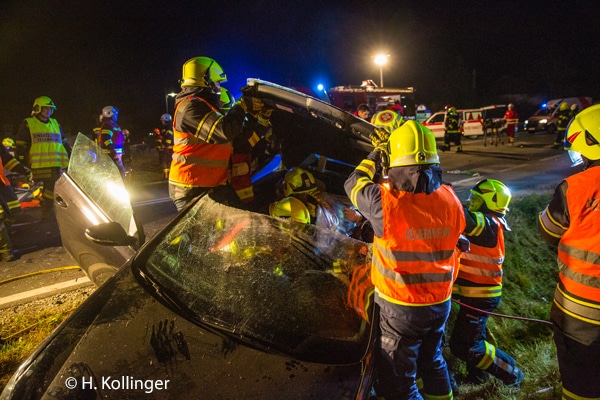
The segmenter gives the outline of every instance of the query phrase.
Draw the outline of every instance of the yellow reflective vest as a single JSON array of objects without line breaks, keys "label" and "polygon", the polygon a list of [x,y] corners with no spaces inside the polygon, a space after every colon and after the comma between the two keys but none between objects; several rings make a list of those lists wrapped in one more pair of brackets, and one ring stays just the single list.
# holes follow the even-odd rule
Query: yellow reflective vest
[{"label": "yellow reflective vest", "polygon": [[67,168],[69,160],[68,153],[62,141],[62,135],[60,126],[56,120],[51,118],[45,123],[34,117],[26,118],[31,137],[31,145],[29,153],[29,158],[31,169],[59,167],[60,168]]}]

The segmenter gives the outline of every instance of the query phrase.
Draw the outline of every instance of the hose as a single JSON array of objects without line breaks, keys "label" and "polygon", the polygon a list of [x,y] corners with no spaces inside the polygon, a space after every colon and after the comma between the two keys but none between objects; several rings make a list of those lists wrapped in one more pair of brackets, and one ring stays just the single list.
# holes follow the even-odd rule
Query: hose
[{"label": "hose", "polygon": [[37,271],[21,275],[13,277],[0,281],[0,285],[8,283],[17,280],[29,277],[46,273],[56,272],[60,271],[69,270],[81,269],[80,268],[79,266],[66,266],[64,267],[60,267]]},{"label": "hose", "polygon": [[474,311],[492,316],[495,316],[503,318],[512,319],[531,322],[535,322],[545,324],[553,327],[553,323],[549,321],[537,319],[523,317],[506,315],[482,310],[475,307],[470,306],[452,298],[452,302],[453,302],[463,307],[470,309]]}]

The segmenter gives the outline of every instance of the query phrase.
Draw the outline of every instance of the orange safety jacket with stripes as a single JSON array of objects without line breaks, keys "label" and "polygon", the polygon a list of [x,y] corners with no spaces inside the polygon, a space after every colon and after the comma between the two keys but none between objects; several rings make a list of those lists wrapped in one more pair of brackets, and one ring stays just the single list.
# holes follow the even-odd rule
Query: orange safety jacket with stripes
[{"label": "orange safety jacket with stripes", "polygon": [[452,292],[452,284],[457,274],[459,251],[456,247],[460,236],[466,226],[465,218],[462,205],[452,189],[445,184],[430,194],[395,191],[384,183],[381,187],[384,234],[380,237],[376,235],[374,239],[371,278],[380,296],[393,303],[411,306],[418,306],[439,304],[450,299]]},{"label": "orange safety jacket with stripes", "polygon": [[502,266],[505,258],[504,229],[504,225],[494,216],[487,216],[497,222],[497,239],[495,247],[485,247],[478,244],[476,240],[471,240],[473,236],[477,236],[477,231],[483,229],[486,220],[486,216],[479,212],[471,213],[481,222],[470,232],[465,232],[470,242],[470,251],[461,254],[458,278],[477,284],[476,286],[462,285],[455,284],[454,289],[454,293],[466,297],[471,297],[484,298],[501,296],[503,272]]},{"label": "orange safety jacket with stripes", "polygon": [[[169,176],[169,183],[178,186],[190,188],[195,187],[213,187],[226,184],[228,179],[230,159],[232,152],[232,142],[214,143],[213,135],[216,129],[223,129],[219,124],[224,116],[218,110],[205,100],[191,94],[177,104],[173,119],[173,136],[174,136],[172,161]],[[178,121],[182,106],[190,107],[190,102],[200,102],[206,106],[207,112],[199,122],[194,133],[183,132]]]},{"label": "orange safety jacket with stripes", "polygon": [[566,193],[566,199],[570,217],[569,227],[563,233],[558,246],[559,281],[554,296],[554,306],[551,312],[551,318],[565,334],[582,343],[588,345],[592,343],[600,344],[600,188],[598,184],[600,180],[600,167],[593,167],[565,179],[568,185]]},{"label": "orange safety jacket with stripes", "polygon": [[64,168],[68,167],[69,159],[68,153],[63,143],[61,129],[59,124],[55,119],[51,118],[45,123],[34,117],[26,118],[31,137],[31,145],[29,153],[29,161],[32,169],[49,168],[55,167]]}]

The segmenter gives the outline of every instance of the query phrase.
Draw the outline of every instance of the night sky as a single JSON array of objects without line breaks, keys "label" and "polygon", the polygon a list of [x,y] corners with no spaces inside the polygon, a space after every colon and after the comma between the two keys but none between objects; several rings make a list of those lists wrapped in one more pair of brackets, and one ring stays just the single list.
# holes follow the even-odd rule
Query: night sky
[{"label": "night sky", "polygon": [[[366,78],[379,83],[379,68],[372,59],[377,52],[389,53],[389,64],[383,68],[384,87],[415,87],[417,100],[435,110],[447,103],[462,107],[480,106],[502,101],[507,94],[520,95],[518,105],[525,110],[537,101],[556,97],[585,95],[600,100],[600,14],[594,1],[396,1],[392,0],[334,1],[259,0],[255,1],[141,1],[1,0],[0,5],[0,127],[4,135],[11,124],[14,130],[30,112],[33,101],[37,96],[46,95],[53,99],[59,110],[54,115],[68,133],[87,132],[93,128],[103,106],[112,105],[120,110],[120,125],[131,130],[138,140],[160,124],[160,115],[166,111],[165,93],[178,91],[182,64],[191,57],[203,55],[215,58],[225,70],[229,81],[223,85],[237,95],[247,78],[254,77],[289,86],[316,88],[319,82],[328,87],[361,83]],[[174,103],[169,97],[169,112]]]}]

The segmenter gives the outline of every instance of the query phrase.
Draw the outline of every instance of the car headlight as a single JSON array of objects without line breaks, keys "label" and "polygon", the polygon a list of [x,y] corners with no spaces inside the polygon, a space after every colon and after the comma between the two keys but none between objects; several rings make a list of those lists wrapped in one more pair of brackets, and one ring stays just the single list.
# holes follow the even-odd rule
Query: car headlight
[{"label": "car headlight", "polygon": [[544,119],[540,120],[540,123],[543,124],[547,123],[547,119]]}]

